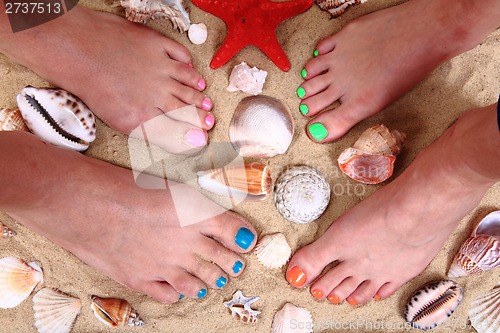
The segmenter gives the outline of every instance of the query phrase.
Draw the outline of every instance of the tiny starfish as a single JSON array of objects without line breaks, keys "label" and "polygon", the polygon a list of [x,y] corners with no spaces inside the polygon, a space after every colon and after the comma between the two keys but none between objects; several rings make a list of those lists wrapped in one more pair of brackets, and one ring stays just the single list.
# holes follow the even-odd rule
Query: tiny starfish
[{"label": "tiny starfish", "polygon": [[239,317],[240,320],[244,322],[249,322],[253,323],[258,321],[258,315],[262,312],[252,309],[250,306],[261,298],[257,296],[253,297],[245,297],[239,289],[233,296],[232,300],[223,303],[226,307],[230,309],[233,317]]},{"label": "tiny starfish", "polygon": [[227,25],[228,33],[221,47],[214,56],[210,64],[213,69],[218,68],[227,63],[235,54],[248,45],[254,45],[263,51],[278,67],[284,71],[288,71],[291,67],[290,62],[278,41],[275,34],[277,26],[283,21],[304,12],[312,6],[313,0],[296,0],[281,2],[274,2],[270,0],[192,0],[192,3],[202,9],[222,19]]}]

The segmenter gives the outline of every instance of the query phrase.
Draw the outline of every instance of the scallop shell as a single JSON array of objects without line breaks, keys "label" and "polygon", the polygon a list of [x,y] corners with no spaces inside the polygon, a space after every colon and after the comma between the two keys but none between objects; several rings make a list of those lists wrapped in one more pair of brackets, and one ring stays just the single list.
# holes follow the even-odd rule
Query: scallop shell
[{"label": "scallop shell", "polygon": [[58,290],[50,288],[43,288],[33,298],[34,306],[33,306],[35,322],[35,326],[38,330],[39,333],[69,333],[72,329],[77,317],[80,312],[82,305],[80,299],[68,295]]},{"label": "scallop shell", "polygon": [[96,134],[95,116],[81,100],[72,94],[64,90],[58,89],[26,87],[17,95],[17,102],[21,113],[27,125],[33,133],[46,142],[65,148],[80,151],[86,150],[91,142],[95,140]]},{"label": "scallop shell", "polygon": [[19,110],[18,109],[14,110],[0,108],[0,131],[29,131],[29,130],[25,123]]},{"label": "scallop shell", "polygon": [[259,95],[244,98],[238,105],[234,113],[229,130],[229,137],[234,148],[238,151],[241,156],[259,158],[268,158],[286,152],[292,141],[294,129],[293,119],[289,110],[282,102],[269,96]]},{"label": "scallop shell", "polygon": [[287,241],[285,237],[282,233],[275,233],[277,234],[267,235],[262,237],[257,245],[256,244],[255,250],[258,260],[266,267],[271,269],[275,269],[280,268],[285,265],[288,260],[291,256],[292,250]]},{"label": "scallop shell", "polygon": [[405,320],[413,325],[413,327],[425,330],[433,328],[444,322],[453,313],[460,303],[463,296],[463,292],[461,288],[457,286],[456,282],[448,280],[430,283],[418,290],[411,296],[405,310]]},{"label": "scallop shell", "polygon": [[214,169],[206,171],[200,171],[197,173],[199,186],[210,192],[231,197],[237,197],[242,199],[255,200],[265,200],[270,192],[272,187],[272,183],[271,172],[268,166],[260,163],[248,163],[237,165],[229,165],[222,168]]},{"label": "scallop shell", "polygon": [[496,333],[500,332],[500,286],[497,287],[478,297],[472,302],[471,307],[468,313],[472,325],[478,333]]},{"label": "scallop shell", "polygon": [[452,278],[465,276],[478,273],[495,268],[500,266],[500,211],[496,211],[489,214],[477,224],[470,237],[464,242],[455,256],[448,272],[448,277]]},{"label": "scallop shell", "polygon": [[253,297],[245,297],[239,289],[233,296],[232,300],[223,303],[230,311],[233,318],[235,318],[245,323],[254,323],[258,321],[258,315],[262,312],[252,309],[250,306],[261,298],[257,296]]},{"label": "scallop shell", "polygon": [[206,25],[204,23],[200,23],[198,24],[191,24],[188,31],[188,37],[191,42],[196,45],[200,45],[206,42],[208,34]]},{"label": "scallop shell", "polygon": [[187,31],[190,27],[190,20],[189,15],[184,6],[182,0],[117,0],[113,5],[114,7],[121,6],[125,8],[126,18],[133,22],[146,23],[149,19],[154,20],[157,18],[167,18],[172,22],[174,29],[178,29],[181,32]]},{"label": "scallop shell", "polygon": [[338,17],[346,11],[349,6],[354,5],[364,4],[367,0],[313,0],[321,9],[330,13],[332,18]]},{"label": "scallop shell", "polygon": [[122,327],[126,325],[131,326],[144,326],[145,324],[136,312],[127,301],[115,298],[101,298],[94,295],[90,297],[92,301],[91,308],[96,318],[107,326],[114,327]]},{"label": "scallop shell", "polygon": [[17,233],[6,226],[4,224],[0,223],[0,227],[2,231],[2,238],[10,238],[15,236],[16,234]]},{"label": "scallop shell", "polygon": [[15,307],[24,301],[31,293],[38,284],[43,282],[43,275],[42,270],[35,261],[28,264],[18,258],[12,257],[6,257],[0,260],[0,308],[11,308]]},{"label": "scallop shell", "polygon": [[377,184],[383,182],[392,176],[396,157],[400,152],[405,135],[397,130],[389,130],[385,125],[378,125],[369,128],[361,134],[360,138],[354,143],[353,147],[348,148],[341,153],[338,159],[338,163],[340,168],[346,175],[355,180],[367,184]]},{"label": "scallop shell", "polygon": [[240,91],[253,95],[257,95],[261,93],[267,76],[267,72],[256,67],[250,68],[244,61],[242,63],[234,67],[229,78],[229,84],[226,89],[231,92]]},{"label": "scallop shell", "polygon": [[313,332],[313,320],[311,314],[308,310],[304,308],[298,307],[290,303],[286,303],[281,310],[277,311],[274,317],[272,324],[272,333],[309,333]]},{"label": "scallop shell", "polygon": [[274,190],[275,194],[274,198],[277,209],[284,218],[291,222],[299,224],[309,223],[319,218],[327,208],[330,200],[330,187],[328,183],[318,170],[308,166],[293,166],[283,173],[277,181]]}]

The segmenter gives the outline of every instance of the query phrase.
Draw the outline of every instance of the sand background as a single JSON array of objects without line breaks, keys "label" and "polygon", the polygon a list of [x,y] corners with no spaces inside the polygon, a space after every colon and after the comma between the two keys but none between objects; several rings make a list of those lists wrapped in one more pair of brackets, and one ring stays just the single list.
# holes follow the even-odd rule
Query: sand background
[{"label": "sand background", "polygon": [[[402,2],[386,0],[372,0],[363,5],[350,9],[339,19],[331,20],[328,14],[314,6],[307,12],[284,22],[277,29],[278,39],[291,60],[292,68],[288,73],[280,71],[255,47],[247,47],[221,69],[213,70],[208,66],[212,55],[222,42],[227,29],[222,21],[200,10],[188,1],[192,22],[205,22],[209,29],[208,42],[200,46],[191,45],[185,34],[175,32],[168,21],[151,22],[149,26],[187,46],[193,54],[194,65],[206,79],[208,87],[206,92],[214,102],[218,123],[210,135],[211,142],[228,142],[228,125],[237,103],[247,95],[240,93],[230,93],[225,90],[232,67],[242,61],[270,72],[263,93],[281,99],[292,111],[296,126],[293,143],[287,154],[273,158],[269,162],[276,178],[281,170],[289,165],[306,164],[318,168],[326,175],[331,186],[336,192],[325,214],[317,221],[308,225],[294,225],[284,220],[275,209],[273,201],[240,204],[236,210],[250,221],[262,235],[280,231],[285,234],[294,251],[318,238],[342,214],[384,185],[355,187],[356,183],[340,173],[335,161],[341,151],[352,144],[363,130],[370,126],[380,123],[407,133],[408,138],[404,149],[396,164],[396,175],[401,173],[421,150],[436,138],[466,110],[495,103],[500,91],[500,31],[495,32],[476,48],[446,63],[437,69],[424,81],[381,113],[360,123],[344,137],[334,143],[323,145],[313,144],[304,133],[305,120],[298,111],[299,100],[294,93],[301,81],[300,71],[311,56],[317,42],[337,31],[354,18]],[[355,308],[347,304],[337,305],[316,301],[307,290],[291,289],[284,279],[284,269],[269,270],[260,265],[253,254],[244,255],[248,267],[240,278],[231,280],[222,291],[212,291],[202,300],[185,300],[173,305],[162,305],[143,295],[136,293],[104,276],[52,242],[28,230],[4,214],[0,214],[0,220],[18,232],[16,238],[0,241],[0,257],[16,256],[27,261],[40,260],[44,267],[45,286],[55,287],[83,299],[83,310],[77,321],[73,332],[246,332],[269,332],[274,313],[287,302],[310,309],[317,326],[314,332],[415,332],[419,330],[393,328],[404,323],[402,315],[407,297],[422,284],[435,279],[443,279],[454,254],[470,233],[474,222],[500,207],[500,185],[498,184],[487,193],[478,207],[464,218],[442,250],[425,271],[387,300]],[[89,294],[127,299],[149,325],[143,328],[107,329],[94,318],[89,307]],[[435,328],[434,332],[475,331],[467,325],[467,311],[473,297],[494,287],[499,280],[498,270],[457,280],[466,293],[463,302],[446,326]],[[16,93],[26,85],[45,86],[49,84],[24,67],[16,65],[0,54],[0,107],[14,107]],[[125,167],[130,167],[127,137],[98,122],[97,139],[85,154]],[[221,302],[229,300],[234,292],[241,289],[245,295],[262,297],[253,306],[262,312],[260,322],[249,325],[232,319]],[[35,332],[31,297],[14,309],[0,309],[0,332]],[[111,8],[109,1],[81,1],[86,6],[123,15],[121,11]],[[368,326],[348,326],[360,319],[387,325],[388,329],[372,329]],[[339,193],[349,186],[358,193]]]}]

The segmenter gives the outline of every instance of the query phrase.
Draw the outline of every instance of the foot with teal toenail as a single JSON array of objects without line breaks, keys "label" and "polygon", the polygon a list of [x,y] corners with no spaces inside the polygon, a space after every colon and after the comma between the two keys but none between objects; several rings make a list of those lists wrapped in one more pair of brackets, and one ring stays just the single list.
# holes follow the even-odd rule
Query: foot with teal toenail
[{"label": "foot with teal toenail", "polygon": [[223,288],[227,283],[227,278],[226,278],[223,276],[221,276],[216,282],[216,286],[219,288]]},{"label": "foot with teal toenail", "polygon": [[232,269],[234,274],[239,274],[243,269],[243,264],[242,262],[238,260],[233,266]]}]

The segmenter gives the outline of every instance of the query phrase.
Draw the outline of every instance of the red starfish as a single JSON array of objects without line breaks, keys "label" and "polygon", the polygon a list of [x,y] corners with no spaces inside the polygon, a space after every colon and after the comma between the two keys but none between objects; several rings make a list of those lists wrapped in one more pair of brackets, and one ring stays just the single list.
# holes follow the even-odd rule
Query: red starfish
[{"label": "red starfish", "polygon": [[275,34],[277,26],[283,21],[289,18],[304,12],[312,6],[313,0],[295,0],[283,2],[275,2],[268,0],[192,0],[192,3],[202,9],[222,19],[226,24],[228,28],[228,34],[223,44],[214,57],[211,62],[211,67],[215,69],[220,67],[229,61],[235,54],[248,45],[254,45],[263,51],[278,67],[284,71],[288,71],[291,67],[290,62],[278,41]]}]

